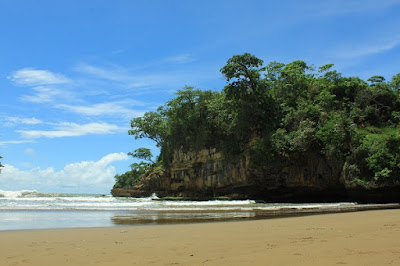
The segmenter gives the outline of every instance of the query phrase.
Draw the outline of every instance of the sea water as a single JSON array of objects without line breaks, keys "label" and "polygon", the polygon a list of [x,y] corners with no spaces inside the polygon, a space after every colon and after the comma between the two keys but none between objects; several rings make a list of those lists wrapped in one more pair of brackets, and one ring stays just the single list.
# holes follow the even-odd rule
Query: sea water
[{"label": "sea water", "polygon": [[336,212],[383,208],[397,208],[398,204],[369,204],[365,205],[353,203],[315,203],[311,204],[271,203],[257,203],[252,200],[240,200],[184,201],[162,201],[155,194],[147,198],[115,198],[109,195],[70,194],[44,193],[29,190],[19,191],[0,191],[0,230],[13,230],[59,228],[90,227],[102,227],[128,225],[135,225],[213,221],[223,221],[265,218],[328,212]]}]

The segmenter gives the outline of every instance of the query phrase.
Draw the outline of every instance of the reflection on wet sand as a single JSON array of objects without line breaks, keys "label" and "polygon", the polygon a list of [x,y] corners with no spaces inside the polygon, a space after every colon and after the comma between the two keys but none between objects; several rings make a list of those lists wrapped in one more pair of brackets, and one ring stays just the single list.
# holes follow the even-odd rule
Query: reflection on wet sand
[{"label": "reflection on wet sand", "polygon": [[254,219],[258,215],[254,212],[164,212],[160,211],[158,212],[145,212],[123,213],[118,213],[113,215],[111,219],[113,223],[120,225],[159,224],[168,224],[191,223],[205,222],[218,221],[226,221],[242,219]]},{"label": "reflection on wet sand", "polygon": [[302,216],[320,214],[361,211],[381,209],[396,209],[400,208],[400,204],[367,204],[365,205],[355,205],[350,207],[348,206],[344,208],[333,207],[329,208],[289,208],[281,208],[277,210],[229,211],[222,211],[218,210],[210,211],[184,211],[180,210],[168,211],[138,211],[132,212],[114,213],[111,218],[112,223],[116,225],[137,225],[160,224],[200,223],[201,222],[233,221],[242,220],[252,220]]}]

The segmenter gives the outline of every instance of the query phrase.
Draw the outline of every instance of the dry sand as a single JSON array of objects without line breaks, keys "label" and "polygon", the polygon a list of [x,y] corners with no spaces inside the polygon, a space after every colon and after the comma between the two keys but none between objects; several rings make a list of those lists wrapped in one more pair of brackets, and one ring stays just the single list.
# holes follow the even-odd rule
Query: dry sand
[{"label": "dry sand", "polygon": [[331,214],[300,217],[252,221],[170,225],[118,227],[103,228],[12,231],[0,232],[0,265],[159,265],[363,265],[400,265],[400,210],[379,210],[351,213]]}]

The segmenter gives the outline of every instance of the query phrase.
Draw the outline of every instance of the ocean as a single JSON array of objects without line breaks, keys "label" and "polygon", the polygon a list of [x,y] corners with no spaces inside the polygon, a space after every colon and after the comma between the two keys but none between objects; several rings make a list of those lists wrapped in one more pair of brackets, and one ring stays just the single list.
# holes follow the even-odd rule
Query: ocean
[{"label": "ocean", "polygon": [[386,208],[399,208],[399,204],[361,204],[345,202],[339,203],[306,203],[300,204],[284,203],[258,203],[252,200],[243,200],[183,201],[168,201],[160,200],[155,194],[147,198],[115,198],[109,195],[73,194],[43,193],[31,190],[17,191],[0,191],[0,231],[11,230],[92,227],[106,227],[115,226],[160,224],[226,221],[272,218],[285,216],[304,215],[320,213],[342,212]]}]

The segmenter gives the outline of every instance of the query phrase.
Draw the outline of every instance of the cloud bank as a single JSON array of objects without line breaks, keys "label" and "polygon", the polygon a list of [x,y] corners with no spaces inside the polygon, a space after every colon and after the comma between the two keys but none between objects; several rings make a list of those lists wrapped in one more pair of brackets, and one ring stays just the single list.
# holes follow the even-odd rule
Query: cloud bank
[{"label": "cloud bank", "polygon": [[[55,107],[81,115],[92,116],[110,116],[110,115],[127,117],[130,118],[144,115],[144,111],[138,111],[131,109],[125,106],[129,103],[120,101],[118,102],[106,102],[89,105],[74,105],[60,104]],[[144,104],[138,102],[134,102],[134,104],[143,106]]]},{"label": "cloud bank", "polygon": [[6,117],[3,119],[5,123],[4,124],[4,125],[9,126],[13,126],[19,124],[31,125],[35,125],[43,123],[44,122],[34,117],[29,118],[25,118],[17,117],[11,116],[13,117]]},{"label": "cloud bank", "polygon": [[11,165],[6,164],[0,176],[0,187],[4,190],[17,190],[32,189],[43,192],[58,192],[75,193],[91,191],[93,193],[107,193],[112,187],[114,183],[114,177],[116,173],[115,167],[111,165],[113,162],[128,160],[128,156],[123,153],[112,153],[103,157],[97,161],[86,161],[78,162],[66,165],[62,170],[58,171],[51,167],[45,169],[35,168],[28,170],[21,170]]},{"label": "cloud bank", "polygon": [[351,59],[359,57],[361,57],[373,55],[386,52],[396,48],[400,46],[400,38],[395,39],[381,40],[379,41],[374,43],[370,43],[364,42],[360,44],[355,44],[348,47],[344,48],[340,51],[337,52],[336,56],[340,58],[344,58]]},{"label": "cloud bank", "polygon": [[69,123],[65,122],[57,125],[55,130],[17,130],[17,132],[21,134],[23,138],[33,139],[45,137],[46,138],[74,137],[87,135],[90,134],[113,134],[120,131],[124,129],[116,125],[107,123],[94,123],[82,124],[82,125],[74,123]]},{"label": "cloud bank", "polygon": [[35,86],[46,85],[59,84],[68,83],[69,79],[64,76],[60,74],[54,73],[47,70],[38,70],[26,68],[25,69],[21,69],[12,73],[8,78],[18,85],[23,86]]}]

